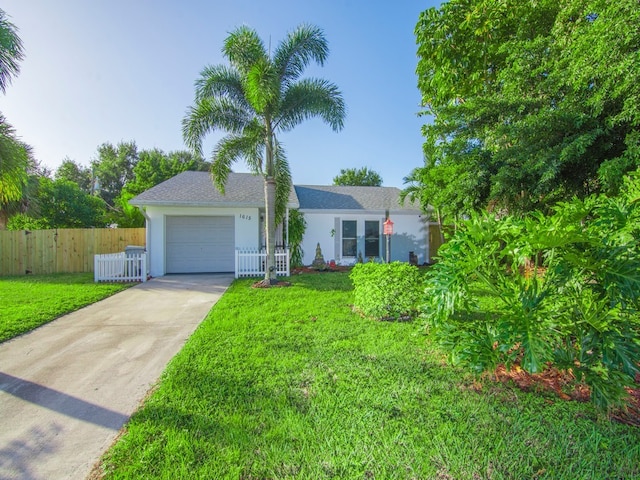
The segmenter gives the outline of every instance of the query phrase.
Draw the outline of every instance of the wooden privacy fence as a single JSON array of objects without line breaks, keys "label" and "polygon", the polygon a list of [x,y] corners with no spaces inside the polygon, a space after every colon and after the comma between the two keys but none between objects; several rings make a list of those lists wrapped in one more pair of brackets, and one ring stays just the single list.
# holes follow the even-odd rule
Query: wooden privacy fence
[{"label": "wooden privacy fence", "polygon": [[146,246],[145,228],[106,228],[104,229],[60,229],[23,231],[0,231],[0,275],[11,275],[65,273],[94,272],[94,254],[101,254],[123,252],[128,245]]}]

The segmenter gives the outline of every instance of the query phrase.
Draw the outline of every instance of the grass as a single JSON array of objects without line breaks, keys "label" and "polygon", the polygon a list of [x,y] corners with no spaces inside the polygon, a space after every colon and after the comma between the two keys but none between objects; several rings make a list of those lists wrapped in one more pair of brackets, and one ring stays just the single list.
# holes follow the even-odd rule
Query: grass
[{"label": "grass", "polygon": [[92,273],[83,273],[79,274],[54,274],[48,275],[0,277],[0,342],[4,341],[29,331],[51,321],[60,316],[88,305],[129,287],[131,284],[95,284]]},{"label": "grass", "polygon": [[377,322],[361,318],[351,312],[352,292],[347,273],[293,276],[291,288],[251,289],[252,280],[236,280],[167,368],[159,385],[130,421],[118,443],[104,456],[102,468],[105,478],[268,479],[403,479],[640,478],[640,429],[610,422],[589,404],[561,401],[551,396],[523,392],[506,385],[485,383],[479,392],[473,378],[445,363],[442,353],[432,347],[419,322]]}]

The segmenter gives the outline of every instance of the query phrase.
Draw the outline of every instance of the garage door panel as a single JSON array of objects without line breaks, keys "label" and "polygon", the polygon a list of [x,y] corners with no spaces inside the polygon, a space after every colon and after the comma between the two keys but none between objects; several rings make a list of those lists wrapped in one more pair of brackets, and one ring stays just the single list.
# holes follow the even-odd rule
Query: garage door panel
[{"label": "garage door panel", "polygon": [[199,216],[197,217],[166,217],[166,273],[232,272],[235,267],[235,261],[234,216]]}]

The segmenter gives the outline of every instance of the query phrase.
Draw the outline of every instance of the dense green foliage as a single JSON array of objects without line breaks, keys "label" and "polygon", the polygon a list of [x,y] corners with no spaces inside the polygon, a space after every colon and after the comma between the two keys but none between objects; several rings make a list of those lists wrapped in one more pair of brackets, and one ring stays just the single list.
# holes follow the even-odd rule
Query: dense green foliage
[{"label": "dense green foliage", "polygon": [[102,144],[90,167],[84,166],[70,159],[65,159],[55,173],[55,180],[51,180],[48,173],[33,169],[21,201],[11,213],[7,228],[14,229],[101,227],[113,224],[123,227],[141,227],[146,224],[140,211],[128,203],[134,196],[186,170],[208,171],[210,164],[201,158],[185,151],[179,151],[166,153],[158,149],[138,151],[135,142],[122,142],[115,146],[109,143]]},{"label": "dense green foliage", "polygon": [[324,79],[300,77],[312,62],[322,66],[328,57],[328,44],[321,29],[310,25],[301,25],[276,46],[272,53],[253,29],[245,26],[237,28],[226,38],[222,52],[230,65],[207,66],[197,80],[194,105],[190,107],[183,121],[183,135],[186,143],[201,155],[203,138],[211,132],[222,131],[227,133],[216,145],[212,161],[212,171],[214,182],[219,190],[223,192],[232,164],[243,159],[254,174],[263,176],[265,180],[265,199],[267,255],[266,281],[275,281],[275,226],[283,221],[291,187],[291,174],[283,147],[278,138],[280,133],[290,131],[306,119],[318,117],[337,131],[342,129],[345,112],[342,96],[337,87]]},{"label": "dense green foliage", "polygon": [[607,406],[621,400],[625,396],[624,386],[633,385],[640,357],[640,175],[636,173],[627,180],[620,198],[595,197],[558,204],[549,217],[536,212],[521,219],[511,216],[498,219],[489,215],[475,215],[463,222],[450,241],[439,249],[439,262],[430,270],[426,295],[428,323],[441,343],[447,347],[454,359],[469,365],[477,372],[494,370],[499,363],[511,366],[516,363],[529,372],[540,372],[550,366],[572,372],[577,380],[591,386],[592,398],[598,405]]},{"label": "dense green foliage", "polygon": [[376,172],[365,167],[357,169],[353,168],[341,169],[339,175],[333,178],[333,185],[346,186],[382,186],[383,181],[381,176]]},{"label": "dense green foliage", "polygon": [[290,288],[252,289],[253,279],[235,281],[167,368],[161,380],[128,424],[102,464],[107,479],[163,478],[168,479],[432,479],[637,478],[640,474],[640,430],[609,421],[589,404],[559,401],[553,397],[523,392],[506,385],[486,383],[481,390],[473,389],[471,377],[445,363],[440,353],[427,343],[419,322],[374,322],[351,312],[353,293],[347,273],[331,273],[292,276]]},{"label": "dense green foliage", "polygon": [[86,228],[105,225],[106,204],[101,198],[87,194],[74,182],[63,180],[52,180],[46,177],[41,177],[38,198],[38,206],[41,218],[45,220],[50,228]]},{"label": "dense green foliage", "polygon": [[[28,181],[28,170],[32,162],[30,147],[20,140],[13,128],[0,112],[0,228],[4,228],[10,214],[14,209],[12,203],[18,202],[21,198]],[[0,92],[5,93],[8,85],[19,72],[20,68],[20,62],[24,57],[22,42],[17,33],[17,28],[9,20],[4,10],[0,9]]]},{"label": "dense green foliage", "polygon": [[409,319],[415,316],[422,294],[421,276],[417,267],[401,262],[393,262],[389,264],[380,264],[372,262],[366,263],[357,263],[349,274],[354,286],[354,307],[365,316],[383,320],[392,320]]},{"label": "dense green foliage", "polygon": [[138,160],[138,151],[135,142],[120,142],[115,146],[110,143],[105,143],[99,146],[97,158],[91,162],[91,169],[94,179],[94,184],[95,194],[102,198],[109,207],[114,208],[116,204],[116,200],[125,185],[134,179],[133,169]]},{"label": "dense green foliage", "polygon": [[54,176],[54,180],[64,180],[76,183],[85,193],[94,194],[96,184],[94,175],[90,168],[79,164],[70,158],[66,157],[61,164],[56,170]]},{"label": "dense green foliage", "polygon": [[60,274],[29,276],[0,277],[0,342],[4,341],[29,331],[51,321],[60,316],[100,300],[129,287],[131,284],[96,284],[91,273],[85,274]]},{"label": "dense green foliage", "polygon": [[290,261],[291,267],[298,267],[303,265],[304,252],[302,248],[302,243],[307,224],[303,214],[298,210],[294,209],[289,211],[288,228],[288,243],[290,251]]},{"label": "dense green foliage", "polygon": [[636,0],[607,1],[603,0],[534,1],[452,0],[422,13],[416,27],[419,61],[417,72],[427,114],[433,115],[433,123],[425,125],[425,166],[413,171],[406,181],[419,192],[421,201],[442,209],[445,215],[451,216],[486,207],[504,209],[514,213],[538,209],[547,212],[556,202],[597,193],[616,194],[624,173],[636,169],[640,162],[640,31],[640,9]]},{"label": "dense green foliage", "polygon": [[16,134],[14,128],[6,122],[5,118],[0,113],[0,208],[4,208],[10,202],[20,200],[28,180],[28,167],[32,161],[30,147],[21,141]]},{"label": "dense green foliage", "polygon": [[13,230],[61,228],[86,228],[106,225],[106,203],[100,198],[89,194],[82,190],[75,182],[60,179],[54,180],[43,176],[38,178],[38,185],[32,197],[33,204],[29,214],[18,214],[10,218],[6,228]]}]

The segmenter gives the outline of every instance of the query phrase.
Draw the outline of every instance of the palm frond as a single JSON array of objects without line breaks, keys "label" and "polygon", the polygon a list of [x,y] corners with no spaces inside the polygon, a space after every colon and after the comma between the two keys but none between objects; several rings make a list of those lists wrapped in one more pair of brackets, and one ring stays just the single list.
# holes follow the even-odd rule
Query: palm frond
[{"label": "palm frond", "polygon": [[254,145],[254,149],[247,149],[247,153],[245,156],[245,160],[251,171],[257,174],[263,174],[264,165],[265,143],[266,134],[264,125],[255,117],[253,121],[248,124],[243,131],[243,136]]},{"label": "palm frond", "polygon": [[202,154],[202,141],[206,134],[210,133],[218,129],[234,133],[239,133],[252,120],[252,114],[228,99],[223,98],[208,97],[196,102],[194,106],[189,107],[185,116],[182,121],[183,135],[184,140],[188,147],[192,149],[201,156]]},{"label": "palm frond", "polygon": [[0,90],[5,94],[6,88],[13,78],[18,75],[20,68],[19,63],[24,57],[22,41],[17,34],[17,28],[9,21],[5,12],[0,8]]},{"label": "palm frond", "polygon": [[329,53],[328,44],[321,28],[307,24],[303,24],[288,34],[286,38],[281,42],[274,53],[273,62],[279,74],[281,83],[287,85],[297,79],[308,65],[313,60],[321,66],[323,65]]},{"label": "palm frond", "polygon": [[213,159],[211,168],[212,178],[216,186],[220,192],[224,193],[224,189],[228,176],[231,171],[231,165],[238,160],[245,159],[252,169],[254,174],[263,173],[252,166],[262,163],[255,160],[261,156],[262,146],[261,139],[257,139],[250,131],[249,134],[229,134],[218,142],[213,152]]},{"label": "palm frond", "polygon": [[242,75],[246,74],[254,64],[263,59],[268,59],[268,55],[266,51],[263,43],[256,31],[247,26],[241,26],[229,34],[225,41],[222,51],[224,55],[228,58],[232,66],[239,70]]},{"label": "palm frond", "polygon": [[280,85],[277,74],[272,63],[266,59],[257,61],[246,74],[245,95],[251,106],[258,114],[263,115],[268,113],[273,107],[279,103]]},{"label": "palm frond", "polygon": [[12,126],[5,121],[4,117],[0,114],[0,205],[19,200],[22,196],[23,191],[28,179],[28,170],[31,159],[31,148],[18,139]]},{"label": "palm frond", "polygon": [[314,117],[320,117],[323,121],[331,126],[334,131],[342,130],[346,113],[346,107],[340,91],[335,85],[323,79],[311,78],[302,80],[290,86],[286,91],[281,103],[277,126],[284,131],[290,130],[305,120]]},{"label": "palm frond", "polygon": [[215,66],[207,66],[201,71],[200,76],[195,83],[195,98],[196,102],[208,97],[216,97],[227,98],[239,105],[249,106],[246,101],[242,79],[238,71],[231,67],[224,65],[217,65]]},{"label": "palm frond", "polygon": [[284,149],[280,142],[275,139],[274,160],[274,165],[275,173],[274,177],[276,182],[276,202],[275,215],[276,225],[280,224],[284,219],[286,214],[286,208],[289,198],[292,182],[290,168]]}]

